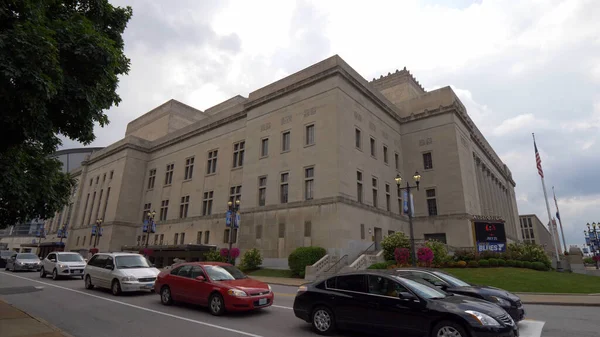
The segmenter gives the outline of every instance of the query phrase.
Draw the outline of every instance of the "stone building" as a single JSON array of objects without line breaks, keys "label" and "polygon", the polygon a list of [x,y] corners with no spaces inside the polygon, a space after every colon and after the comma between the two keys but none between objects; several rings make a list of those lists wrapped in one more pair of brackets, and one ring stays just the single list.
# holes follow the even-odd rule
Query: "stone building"
[{"label": "stone building", "polygon": [[[551,233],[549,229],[550,226],[546,227],[535,214],[527,214],[525,215],[519,215],[520,225],[523,241],[524,243],[528,243],[540,245],[544,247],[544,249],[549,256],[555,256],[555,244]],[[555,229],[554,230],[554,235],[558,235],[558,231],[556,229],[556,223],[553,219]],[[559,246],[559,252],[561,252],[560,245]]]},{"label": "stone building", "polygon": [[80,169],[73,171],[78,181],[73,203],[67,249],[73,250],[90,248],[91,225],[99,218],[103,219],[103,235],[98,244],[100,251],[115,250],[145,242],[142,226],[143,217],[150,209],[156,212],[157,231],[148,239],[151,245],[200,243],[226,247],[229,235],[224,222],[228,201],[240,199],[241,227],[233,236],[234,245],[243,250],[254,247],[260,248],[267,263],[283,262],[297,246],[323,246],[336,256],[347,254],[352,258],[393,231],[408,232],[408,218],[402,211],[402,193],[398,194],[394,178],[398,174],[411,181],[415,170],[421,174],[420,190],[413,190],[415,215],[414,224],[416,239],[436,238],[456,247],[474,247],[472,223],[473,216],[492,216],[505,222],[508,241],[520,241],[517,206],[511,172],[494,151],[469,117],[465,108],[449,86],[427,92],[405,68],[369,82],[336,55],[250,93],[248,97],[236,96],[202,112],[172,99],[129,123],[125,138],[89,156]]}]

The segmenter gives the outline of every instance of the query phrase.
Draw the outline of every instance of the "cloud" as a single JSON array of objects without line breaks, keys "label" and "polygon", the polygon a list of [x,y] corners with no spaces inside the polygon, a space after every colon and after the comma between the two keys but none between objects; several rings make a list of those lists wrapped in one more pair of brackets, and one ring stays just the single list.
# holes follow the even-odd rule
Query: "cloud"
[{"label": "cloud", "polygon": [[[125,33],[126,53],[133,60],[130,74],[122,78],[119,89],[123,103],[107,112],[112,123],[106,128],[96,130],[98,138],[92,145],[105,146],[123,137],[128,122],[173,97],[200,109],[205,109],[237,94],[243,95],[337,53],[368,80],[406,66],[427,89],[450,85],[465,105],[472,118],[497,152],[510,168],[517,183],[516,191],[520,213],[536,213],[544,222],[548,219],[540,181],[535,166],[531,133],[535,131],[548,187],[556,186],[568,243],[582,243],[581,228],[585,223],[600,220],[599,140],[600,120],[600,26],[600,2],[593,0],[482,1],[418,0],[363,2],[345,2],[341,11],[339,2],[314,0],[262,2],[234,1],[178,1],[176,7],[157,0],[112,0],[115,4],[133,6],[134,16]],[[65,141],[65,147],[78,145]]]}]

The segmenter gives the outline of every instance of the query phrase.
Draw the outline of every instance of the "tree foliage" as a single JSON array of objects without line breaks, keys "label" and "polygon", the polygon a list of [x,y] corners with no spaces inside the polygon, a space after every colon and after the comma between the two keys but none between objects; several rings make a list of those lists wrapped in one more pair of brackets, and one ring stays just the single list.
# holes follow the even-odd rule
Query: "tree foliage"
[{"label": "tree foliage", "polygon": [[48,158],[60,144],[59,134],[87,145],[95,139],[93,129],[96,122],[103,127],[109,122],[105,110],[122,101],[116,92],[118,84],[118,75],[128,74],[130,61],[124,54],[123,32],[132,15],[132,9],[115,7],[106,0],[5,0],[0,3],[0,119],[3,129],[0,145],[0,160],[3,170],[0,179],[0,227],[37,217],[50,217],[66,203],[72,186],[72,179],[60,171],[60,164],[55,160]]}]

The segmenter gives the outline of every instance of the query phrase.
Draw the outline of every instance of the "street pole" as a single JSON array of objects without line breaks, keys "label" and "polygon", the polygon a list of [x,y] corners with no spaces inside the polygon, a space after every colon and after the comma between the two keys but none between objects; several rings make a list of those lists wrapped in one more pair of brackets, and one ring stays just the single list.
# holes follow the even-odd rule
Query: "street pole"
[{"label": "street pole", "polygon": [[93,232],[92,234],[94,237],[94,243],[93,248],[97,248],[96,247],[98,243],[101,230],[101,226],[103,221],[102,219],[97,219],[96,222],[96,230],[95,235]]},{"label": "street pole", "polygon": [[[412,211],[411,188],[415,188],[419,191],[419,185],[421,177],[417,170],[413,178],[417,184],[411,187],[407,179],[405,188],[407,192],[407,202],[408,208],[407,212],[409,223],[409,228],[410,242],[412,262],[412,266],[415,267],[417,266],[417,258],[415,241],[414,234],[414,228],[412,218]],[[398,195],[400,195],[400,191],[404,188],[400,187],[401,185],[402,179],[399,174],[395,177],[396,184],[397,182]]]},{"label": "street pole", "polygon": [[232,256],[231,254],[233,242],[233,231],[236,226],[237,216],[237,212],[239,209],[240,202],[238,198],[234,203],[230,201],[228,203],[228,210],[231,214],[231,218],[229,228],[229,242],[228,257],[227,259],[229,264],[234,264],[232,260]]}]

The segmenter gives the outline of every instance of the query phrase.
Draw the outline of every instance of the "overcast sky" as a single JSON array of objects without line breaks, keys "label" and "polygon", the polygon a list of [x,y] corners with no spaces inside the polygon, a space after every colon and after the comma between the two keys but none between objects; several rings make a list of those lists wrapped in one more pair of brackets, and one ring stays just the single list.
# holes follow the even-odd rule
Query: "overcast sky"
[{"label": "overcast sky", "polygon": [[[125,33],[126,53],[133,63],[129,75],[121,79],[119,92],[124,102],[107,112],[111,123],[103,129],[96,128],[97,139],[91,146],[106,146],[122,138],[128,122],[172,98],[203,110],[237,94],[243,95],[337,53],[366,79],[407,67],[427,90],[451,85],[484,135],[513,173],[520,214],[535,213],[546,224],[548,219],[540,180],[536,169],[531,133],[535,132],[545,174],[552,214],[556,212],[552,197],[552,186],[555,186],[568,245],[581,244],[586,222],[600,222],[600,13],[600,1],[518,0],[488,0],[316,1],[235,1],[181,0],[170,2],[159,0],[111,0],[114,5],[133,7],[133,17]],[[62,148],[78,147],[76,143],[66,140]]]}]

